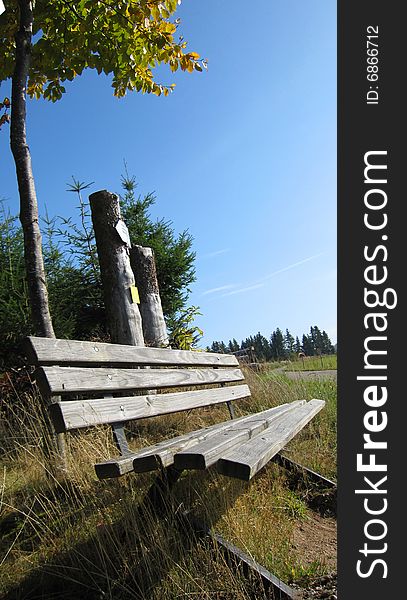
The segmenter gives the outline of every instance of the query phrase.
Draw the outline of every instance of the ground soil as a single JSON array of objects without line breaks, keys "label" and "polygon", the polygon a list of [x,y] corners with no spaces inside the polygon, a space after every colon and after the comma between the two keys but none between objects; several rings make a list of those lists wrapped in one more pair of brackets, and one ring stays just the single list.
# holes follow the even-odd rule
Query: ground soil
[{"label": "ground soil", "polygon": [[315,599],[335,600],[337,598],[336,585],[337,547],[337,532],[336,519],[329,517],[321,517],[316,513],[312,512],[307,520],[299,522],[294,532],[293,541],[293,546],[297,554],[308,564],[314,561],[318,561],[324,564],[327,570],[327,575],[309,580],[305,586],[301,581],[294,587],[301,592],[304,600]]},{"label": "ground soil", "polygon": [[303,557],[306,562],[319,561],[325,564],[329,570],[336,570],[337,546],[337,540],[336,521],[334,518],[322,517],[312,511],[307,519],[299,522],[294,532],[293,542],[293,546],[298,556]]}]

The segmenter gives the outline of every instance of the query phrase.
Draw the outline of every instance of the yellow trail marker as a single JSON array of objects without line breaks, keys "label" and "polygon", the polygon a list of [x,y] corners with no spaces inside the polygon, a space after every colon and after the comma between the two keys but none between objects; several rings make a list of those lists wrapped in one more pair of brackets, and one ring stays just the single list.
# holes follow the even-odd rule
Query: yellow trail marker
[{"label": "yellow trail marker", "polygon": [[130,286],[130,290],[132,302],[135,303],[140,304],[140,300],[139,296],[138,289],[136,286]]}]

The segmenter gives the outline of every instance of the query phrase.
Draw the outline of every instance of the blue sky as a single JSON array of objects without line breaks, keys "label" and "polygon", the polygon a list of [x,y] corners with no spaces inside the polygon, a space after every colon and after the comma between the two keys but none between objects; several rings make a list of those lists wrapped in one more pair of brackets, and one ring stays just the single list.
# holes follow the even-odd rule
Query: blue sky
[{"label": "blue sky", "polygon": [[[180,30],[190,48],[209,60],[208,72],[189,74],[159,70],[161,82],[176,83],[176,90],[169,98],[132,94],[121,100],[114,99],[108,78],[89,72],[67,86],[67,94],[55,105],[42,101],[28,102],[28,134],[41,213],[74,215],[74,195],[65,191],[72,175],[83,181],[95,181],[90,192],[102,189],[119,192],[124,158],[130,173],[137,177],[140,193],[155,191],[158,198],[151,215],[172,220],[176,231],[189,230],[195,240],[197,278],[188,303],[198,306],[203,314],[196,323],[205,331],[203,345],[216,340],[242,339],[259,331],[268,337],[277,326],[300,336],[315,324],[336,340],[336,3],[332,0],[260,0],[250,3],[239,0],[235,2],[184,0],[177,15],[182,19]],[[0,196],[6,198],[13,212],[18,212],[15,172],[8,145],[8,131],[4,126],[0,134],[1,177]],[[9,85],[3,84],[0,96],[9,95]]]}]

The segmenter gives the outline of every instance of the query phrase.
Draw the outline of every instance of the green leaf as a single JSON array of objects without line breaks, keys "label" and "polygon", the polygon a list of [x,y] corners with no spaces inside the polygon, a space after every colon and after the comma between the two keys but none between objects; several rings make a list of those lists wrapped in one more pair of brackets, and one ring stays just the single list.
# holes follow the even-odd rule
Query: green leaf
[{"label": "green leaf", "polygon": [[[28,84],[31,96],[57,101],[66,90],[59,86],[59,91],[49,89],[49,85],[56,81],[71,81],[85,69],[94,69],[100,74],[113,75],[115,95],[122,96],[129,90],[136,90],[144,93],[157,92],[152,84],[165,85],[156,80],[152,72],[158,65],[165,63],[173,73],[179,68],[189,72],[202,70],[196,61],[200,57],[197,52],[184,53],[186,42],[175,43],[173,37],[177,27],[171,20],[178,6],[176,0],[157,1],[131,0],[118,3],[83,0],[72,3],[65,0],[37,0],[33,6],[34,22],[33,31],[40,35],[33,44]],[[14,67],[15,34],[18,29],[18,13],[11,5],[0,20],[0,37],[2,48],[2,59],[0,67],[0,82],[12,77]],[[143,83],[134,85],[134,81]]]}]

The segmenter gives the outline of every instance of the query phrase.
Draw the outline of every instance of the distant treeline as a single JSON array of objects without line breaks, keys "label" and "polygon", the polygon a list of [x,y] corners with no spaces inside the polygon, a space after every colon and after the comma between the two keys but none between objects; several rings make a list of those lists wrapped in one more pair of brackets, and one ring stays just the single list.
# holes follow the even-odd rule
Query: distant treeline
[{"label": "distant treeline", "polygon": [[298,336],[294,338],[287,328],[284,334],[278,327],[271,335],[269,339],[263,336],[260,332],[253,336],[248,337],[239,344],[236,339],[232,339],[226,344],[222,341],[215,341],[206,349],[213,352],[228,353],[232,353],[247,349],[253,349],[256,358],[260,361],[282,360],[291,358],[295,355],[303,353],[307,356],[311,356],[323,354],[331,354],[335,353],[335,349],[325,330],[321,331],[317,326],[310,326],[310,334],[303,334],[301,341]]}]

